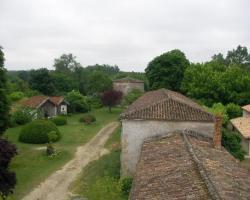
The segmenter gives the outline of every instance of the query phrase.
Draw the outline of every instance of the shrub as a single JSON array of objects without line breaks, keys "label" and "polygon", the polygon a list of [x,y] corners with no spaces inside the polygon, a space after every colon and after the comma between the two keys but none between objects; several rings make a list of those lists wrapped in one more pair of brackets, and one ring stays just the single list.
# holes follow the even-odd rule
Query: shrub
[{"label": "shrub", "polygon": [[29,122],[31,122],[32,119],[31,110],[27,108],[20,108],[20,109],[13,113],[11,117],[11,125],[23,125]]},{"label": "shrub", "polygon": [[36,120],[27,124],[22,128],[20,133],[19,136],[19,141],[26,143],[39,144],[47,143],[50,142],[49,134],[51,134],[51,130],[52,131],[56,132],[54,134],[58,137],[54,137],[53,135],[53,138],[51,142],[54,142],[60,139],[61,136],[59,131],[55,124],[47,120]]},{"label": "shrub", "polygon": [[86,124],[90,124],[96,121],[96,120],[95,116],[91,115],[86,115],[82,117],[78,120],[81,122],[84,122]]},{"label": "shrub", "polygon": [[10,99],[13,101],[17,101],[21,99],[25,96],[23,92],[17,91],[10,94]]},{"label": "shrub", "polygon": [[133,179],[129,177],[125,178],[124,177],[121,181],[121,188],[122,192],[126,195],[129,195],[132,185],[132,183]]},{"label": "shrub", "polygon": [[244,160],[244,156],[246,153],[242,148],[241,143],[241,139],[239,135],[235,132],[227,130],[228,129],[223,129],[222,132],[222,145],[236,158],[240,160]]},{"label": "shrub", "polygon": [[229,116],[229,120],[230,119],[242,116],[242,111],[240,106],[236,104],[232,103],[230,103],[226,105],[226,109],[227,115]]},{"label": "shrub", "polygon": [[208,110],[214,114],[218,114],[222,115],[223,119],[223,124],[224,126],[227,125],[227,124],[229,120],[229,118],[227,114],[226,107],[221,103],[214,103],[212,107],[213,108],[208,108]]},{"label": "shrub", "polygon": [[96,95],[91,95],[93,96],[87,96],[87,101],[90,106],[90,108],[95,108],[93,109],[101,108],[103,106],[102,103],[100,96]]},{"label": "shrub", "polygon": [[86,96],[85,98],[79,91],[74,91],[74,90],[68,93],[67,94],[66,99],[69,103],[69,111],[73,113],[78,112],[88,112],[90,109],[90,107],[88,103],[87,102]]},{"label": "shrub", "polygon": [[47,156],[50,156],[54,154],[55,152],[55,150],[52,144],[53,143],[48,143],[47,146],[46,152]]},{"label": "shrub", "polygon": [[16,178],[15,173],[9,170],[9,166],[12,159],[17,153],[17,150],[15,146],[8,141],[4,139],[0,138],[0,200],[2,196],[2,199],[12,193],[13,193],[13,190],[16,183]]},{"label": "shrub", "polygon": [[58,126],[66,125],[67,123],[67,118],[63,116],[59,116],[52,118],[51,121]]}]

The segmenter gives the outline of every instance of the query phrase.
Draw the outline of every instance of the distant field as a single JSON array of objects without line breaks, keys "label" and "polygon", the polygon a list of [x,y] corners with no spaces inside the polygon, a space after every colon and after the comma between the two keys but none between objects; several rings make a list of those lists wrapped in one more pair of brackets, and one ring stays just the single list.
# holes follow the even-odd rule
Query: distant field
[{"label": "distant field", "polygon": [[112,121],[118,120],[121,109],[116,108],[112,109],[112,113],[108,112],[107,108],[101,108],[103,109],[98,109],[91,112],[96,117],[97,121],[93,124],[89,125],[85,125],[77,120],[84,114],[78,114],[67,117],[68,121],[68,124],[60,127],[59,128],[62,134],[62,139],[53,145],[57,150],[61,152],[59,155],[53,158],[50,158],[45,155],[45,151],[44,147],[47,145],[40,145],[26,144],[18,142],[18,137],[21,127],[10,128],[6,131],[5,136],[13,143],[17,146],[18,150],[18,155],[16,156],[11,164],[11,170],[15,171],[17,176],[17,183],[14,194],[11,197],[11,199],[18,200],[30,191],[54,171],[59,169],[68,161],[73,157],[76,147],[85,143],[91,139],[103,126]]}]

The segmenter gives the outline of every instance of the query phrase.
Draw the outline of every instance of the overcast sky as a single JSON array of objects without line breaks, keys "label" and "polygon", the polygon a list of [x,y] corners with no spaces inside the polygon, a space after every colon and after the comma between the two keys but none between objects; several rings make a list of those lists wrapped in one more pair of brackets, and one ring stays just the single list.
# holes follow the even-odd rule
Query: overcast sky
[{"label": "overcast sky", "polygon": [[225,53],[239,44],[250,48],[250,0],[244,0],[0,0],[0,44],[4,49],[6,61],[5,65],[8,70],[18,70],[45,67],[52,69],[54,59],[65,53],[73,53],[82,65],[104,64],[117,65],[123,70],[130,71],[143,71],[150,60],[164,52],[177,48],[183,51],[191,62],[200,62],[209,60],[212,55],[219,52]]}]

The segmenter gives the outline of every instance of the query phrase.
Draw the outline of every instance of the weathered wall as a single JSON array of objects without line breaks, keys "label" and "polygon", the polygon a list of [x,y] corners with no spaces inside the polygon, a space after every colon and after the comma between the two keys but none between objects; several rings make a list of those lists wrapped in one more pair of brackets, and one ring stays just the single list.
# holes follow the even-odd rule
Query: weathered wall
[{"label": "weathered wall", "polygon": [[41,112],[43,116],[41,117],[52,117],[56,116],[56,106],[52,103],[49,101],[45,102],[40,108]]},{"label": "weathered wall", "polygon": [[144,92],[144,84],[142,81],[141,83],[139,82],[140,83],[134,82],[136,83],[132,82],[113,82],[113,89],[119,91],[120,91],[124,94],[122,95],[127,95],[128,93],[129,92],[134,89],[137,89],[143,92]]},{"label": "weathered wall", "polygon": [[63,102],[58,106],[57,107],[57,115],[63,114],[67,114],[67,104]]},{"label": "weathered wall", "polygon": [[122,151],[121,158],[122,176],[132,176],[136,169],[136,165],[139,158],[142,144],[145,139],[156,136],[163,136],[174,131],[179,131],[187,129],[196,131],[212,138],[214,129],[214,123],[210,122],[182,122],[160,121],[136,120],[122,120]]},{"label": "weathered wall", "polygon": [[245,110],[243,110],[243,117],[250,117],[250,112],[249,112]]}]

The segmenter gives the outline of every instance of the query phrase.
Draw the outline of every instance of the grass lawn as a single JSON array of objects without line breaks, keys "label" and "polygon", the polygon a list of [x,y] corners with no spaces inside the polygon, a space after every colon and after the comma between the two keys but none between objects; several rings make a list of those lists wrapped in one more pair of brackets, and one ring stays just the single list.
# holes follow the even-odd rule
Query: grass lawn
[{"label": "grass lawn", "polygon": [[118,120],[121,109],[116,108],[112,110],[112,114],[108,112],[107,108],[101,108],[90,112],[95,116],[97,120],[94,124],[89,125],[85,125],[77,120],[84,114],[78,114],[67,117],[68,121],[68,125],[60,126],[58,127],[62,134],[62,139],[54,144],[54,147],[61,153],[57,156],[52,158],[45,156],[45,149],[40,149],[47,145],[38,145],[26,144],[18,142],[18,137],[21,127],[10,128],[6,131],[5,136],[13,143],[17,146],[18,150],[18,154],[13,160],[11,164],[11,170],[15,171],[17,176],[17,184],[14,193],[10,198],[13,199],[18,200],[30,191],[41,182],[54,171],[59,169],[68,161],[73,157],[76,147],[85,143],[99,131],[103,126],[112,121]]},{"label": "grass lawn", "polygon": [[124,200],[128,199],[128,195],[122,193],[120,185],[120,128],[118,128],[112,135],[104,146],[111,151],[109,154],[103,156],[98,160],[91,162],[83,171],[76,181],[72,184],[71,189],[72,193],[80,197],[85,197],[91,200],[109,200],[113,199],[118,200]]}]

